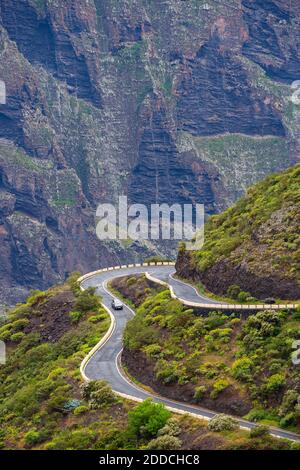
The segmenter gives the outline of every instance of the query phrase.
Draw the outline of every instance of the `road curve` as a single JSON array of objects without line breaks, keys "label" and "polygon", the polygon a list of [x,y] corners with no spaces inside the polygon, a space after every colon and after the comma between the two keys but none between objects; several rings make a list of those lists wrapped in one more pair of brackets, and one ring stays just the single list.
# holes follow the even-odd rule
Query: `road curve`
[{"label": "road curve", "polygon": [[[172,277],[175,271],[174,266],[141,266],[139,267],[126,267],[116,270],[100,271],[81,278],[81,288],[85,289],[91,286],[95,287],[97,293],[102,297],[102,304],[110,314],[112,321],[109,331],[105,336],[83,361],[81,367],[81,372],[85,380],[97,380],[102,379],[108,381],[115,392],[124,397],[137,401],[141,401],[150,397],[155,401],[165,404],[171,410],[178,413],[188,413],[200,418],[208,420],[212,418],[218,413],[193,405],[183,402],[179,402],[153,394],[144,390],[131,382],[124,375],[120,366],[120,358],[123,346],[123,334],[127,321],[134,315],[134,311],[125,304],[123,310],[114,311],[110,308],[113,295],[107,290],[107,283],[115,278],[142,273],[146,273],[160,282],[169,285],[175,296],[188,301],[216,305],[220,303],[200,295],[195,288]],[[271,434],[277,437],[300,441],[300,435],[276,428],[271,428]],[[238,419],[240,427],[249,430],[256,425],[243,419]]]}]

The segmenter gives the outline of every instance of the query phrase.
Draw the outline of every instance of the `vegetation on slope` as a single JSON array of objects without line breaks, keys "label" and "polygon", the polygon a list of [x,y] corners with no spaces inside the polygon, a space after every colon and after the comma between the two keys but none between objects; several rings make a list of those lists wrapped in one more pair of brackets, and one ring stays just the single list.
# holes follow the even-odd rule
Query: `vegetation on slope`
[{"label": "vegetation on slope", "polygon": [[217,294],[226,294],[231,285],[238,284],[242,289],[259,298],[271,296],[295,300],[300,298],[300,170],[300,163],[292,168],[284,172],[270,176],[258,184],[249,189],[245,197],[241,198],[235,205],[221,214],[211,217],[205,227],[205,242],[201,251],[193,252],[187,252],[181,247],[176,267],[179,274],[185,277],[201,281],[213,292]]},{"label": "vegetation on slope", "polygon": [[263,311],[245,318],[238,318],[237,314],[227,315],[220,312],[212,312],[205,316],[199,316],[176,300],[170,298],[169,291],[151,292],[145,301],[140,302],[139,289],[145,290],[147,279],[137,278],[134,286],[133,279],[124,278],[113,281],[114,288],[129,296],[127,283],[130,283],[132,295],[130,299],[137,307],[137,314],[127,325],[125,336],[125,348],[123,359],[130,373],[140,381],[162,394],[177,399],[196,403],[211,409],[242,416],[246,415],[252,420],[266,422],[287,428],[300,431],[300,410],[298,399],[300,394],[299,367],[292,363],[293,342],[300,338],[300,311]]}]

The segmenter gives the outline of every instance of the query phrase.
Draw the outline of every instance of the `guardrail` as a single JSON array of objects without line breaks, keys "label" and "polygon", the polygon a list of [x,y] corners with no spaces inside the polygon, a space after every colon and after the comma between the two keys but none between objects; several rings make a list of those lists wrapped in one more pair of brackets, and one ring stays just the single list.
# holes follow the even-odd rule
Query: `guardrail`
[{"label": "guardrail", "polygon": [[[166,282],[159,279],[145,271],[146,277],[153,282],[166,286],[170,291],[171,297],[178,300],[185,305],[195,308],[209,309],[228,310],[249,311],[272,310],[278,310],[297,309],[300,304],[227,304],[218,303],[214,304],[210,303],[197,302],[189,301],[177,296],[174,291],[173,287]],[[86,280],[99,274],[106,272],[131,268],[135,268],[161,266],[175,266],[175,262],[151,262],[147,263],[139,263],[135,264],[121,265],[99,269],[99,270],[88,273],[80,277],[77,281],[81,284]]]}]

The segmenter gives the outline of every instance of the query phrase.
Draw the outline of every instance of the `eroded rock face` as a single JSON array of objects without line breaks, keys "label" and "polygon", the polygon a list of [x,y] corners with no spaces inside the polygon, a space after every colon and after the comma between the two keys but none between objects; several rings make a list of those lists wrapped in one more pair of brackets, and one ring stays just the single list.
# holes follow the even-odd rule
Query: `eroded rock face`
[{"label": "eroded rock face", "polygon": [[72,2],[70,6],[61,4],[59,8],[50,8],[46,10],[37,10],[32,2],[25,0],[16,1],[10,0],[2,0],[1,5],[1,14],[2,24],[6,29],[11,40],[15,41],[21,53],[32,63],[41,65],[53,73],[59,79],[67,82],[69,91],[79,97],[90,101],[96,106],[101,106],[100,92],[91,80],[91,74],[89,69],[93,67],[93,61],[91,55],[92,51],[84,49],[84,45],[76,39],[78,35],[88,35],[94,24],[89,23],[88,18],[94,18],[93,11],[89,7],[88,3],[82,1]]},{"label": "eroded rock face", "polygon": [[119,195],[128,194],[131,202],[150,203],[205,203],[207,213],[219,212],[233,202],[247,186],[267,174],[287,167],[299,159],[299,144],[297,136],[297,111],[289,101],[291,93],[287,84],[298,78],[299,54],[296,31],[300,5],[293,1],[287,8],[284,1],[244,1],[231,5],[171,0],[144,3],[137,0],[114,2],[95,0],[48,1],[24,0],[2,0],[0,4],[0,79],[6,81],[7,103],[0,106],[0,262],[2,285],[16,288],[45,287],[64,278],[67,273],[75,269],[86,271],[110,264],[139,261],[158,249],[137,244],[102,243],[95,236],[95,207],[102,202],[116,202]]},{"label": "eroded rock face", "polygon": [[300,298],[300,289],[297,280],[290,278],[284,273],[277,272],[270,269],[270,271],[265,273],[261,272],[259,266],[259,259],[257,259],[256,269],[244,262],[236,264],[229,259],[225,259],[214,264],[214,266],[204,272],[200,272],[188,252],[179,254],[176,265],[177,274],[187,279],[191,279],[196,282],[202,282],[209,291],[217,295],[226,295],[228,288],[233,285],[237,285],[247,292],[261,300],[268,298],[276,298],[294,300]]},{"label": "eroded rock face", "polygon": [[200,281],[212,292],[219,295],[231,295],[231,286],[239,286],[246,296],[252,296],[262,300],[268,298],[296,300],[300,298],[300,262],[299,255],[300,203],[299,198],[300,164],[290,169],[266,179],[248,191],[246,196],[225,212],[210,219],[205,228],[205,237],[203,249],[199,251],[188,251],[181,246],[176,264],[177,273],[186,279],[190,278],[196,281]]}]

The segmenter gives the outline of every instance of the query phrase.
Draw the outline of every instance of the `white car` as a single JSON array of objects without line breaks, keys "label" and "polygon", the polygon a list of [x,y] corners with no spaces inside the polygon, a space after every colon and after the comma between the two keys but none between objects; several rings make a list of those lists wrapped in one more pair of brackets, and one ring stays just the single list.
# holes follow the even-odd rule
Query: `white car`
[{"label": "white car", "polygon": [[111,305],[114,310],[121,310],[123,309],[123,305],[121,301],[115,298],[112,301]]}]

